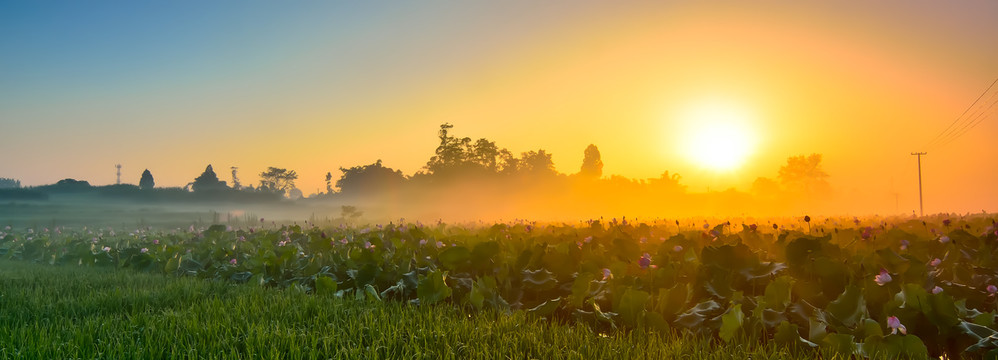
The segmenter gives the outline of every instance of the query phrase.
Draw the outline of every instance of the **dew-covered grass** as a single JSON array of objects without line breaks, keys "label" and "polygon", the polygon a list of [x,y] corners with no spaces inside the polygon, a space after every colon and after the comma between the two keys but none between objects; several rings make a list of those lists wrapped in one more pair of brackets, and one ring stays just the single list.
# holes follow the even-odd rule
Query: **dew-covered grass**
[{"label": "dew-covered grass", "polygon": [[200,279],[158,275],[111,268],[42,265],[19,261],[0,260],[0,359],[150,359],[173,358],[251,359],[255,358],[310,359],[689,359],[796,358],[820,354],[796,354],[771,346],[750,347],[730,345],[689,335],[660,334],[641,331],[611,331],[604,334],[586,325],[556,323],[520,312],[501,313],[496,311],[468,312],[453,306],[416,306],[399,302],[381,302],[339,298],[310,294],[292,289],[277,289]]}]

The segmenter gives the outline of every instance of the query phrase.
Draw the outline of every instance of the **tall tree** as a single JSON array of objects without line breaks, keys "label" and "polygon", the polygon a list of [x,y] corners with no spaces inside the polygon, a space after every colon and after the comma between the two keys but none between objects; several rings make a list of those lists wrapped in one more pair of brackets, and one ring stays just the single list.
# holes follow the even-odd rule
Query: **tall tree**
[{"label": "tall tree", "polygon": [[242,187],[237,175],[238,167],[234,166],[233,166],[229,169],[231,169],[232,185],[233,189],[240,190]]},{"label": "tall tree", "polygon": [[212,165],[209,164],[206,168],[204,172],[191,183],[191,187],[194,192],[205,191],[211,191],[227,189],[226,183],[218,179],[217,175],[213,170]]},{"label": "tall tree", "polygon": [[272,167],[268,167],[268,170],[261,173],[260,187],[258,188],[282,193],[295,188],[295,184],[294,181],[299,177],[294,170],[288,171],[287,169]]},{"label": "tall tree", "polygon": [[778,174],[778,178],[780,182],[786,189],[796,192],[813,193],[824,192],[831,189],[826,179],[830,176],[822,170],[821,166],[822,154],[812,154],[808,156],[801,155],[789,157],[786,164],[779,169]]},{"label": "tall tree", "polygon": [[140,178],[139,184],[139,188],[143,190],[150,190],[154,188],[155,184],[153,177],[151,173],[148,169],[145,169]]},{"label": "tall tree", "polygon": [[326,182],[327,194],[331,194],[333,193],[332,184],[332,176],[331,172],[327,172],[327,173],[325,177]]},{"label": "tall tree", "polygon": [[584,151],[584,157],[579,174],[581,177],[592,179],[599,179],[602,175],[603,164],[599,150],[594,144],[590,144]]}]

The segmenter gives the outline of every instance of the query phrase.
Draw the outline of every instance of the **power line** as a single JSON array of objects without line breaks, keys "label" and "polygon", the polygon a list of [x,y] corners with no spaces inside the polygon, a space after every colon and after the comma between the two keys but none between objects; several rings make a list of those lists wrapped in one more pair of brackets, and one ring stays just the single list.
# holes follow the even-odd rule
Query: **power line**
[{"label": "power line", "polygon": [[941,132],[938,134],[924,146],[926,148],[934,145],[938,143],[942,137],[949,137],[953,132],[954,126],[963,119],[965,115],[971,111],[990,90],[998,83],[998,78],[996,78],[966,110],[951,123]]},{"label": "power line", "polygon": [[957,130],[950,136],[940,141],[934,148],[938,148],[947,145],[978,125],[988,118],[991,110],[998,104],[998,92],[996,92],[994,96],[991,96],[996,99],[989,104],[986,108],[982,106],[981,110],[970,120],[967,123]]}]

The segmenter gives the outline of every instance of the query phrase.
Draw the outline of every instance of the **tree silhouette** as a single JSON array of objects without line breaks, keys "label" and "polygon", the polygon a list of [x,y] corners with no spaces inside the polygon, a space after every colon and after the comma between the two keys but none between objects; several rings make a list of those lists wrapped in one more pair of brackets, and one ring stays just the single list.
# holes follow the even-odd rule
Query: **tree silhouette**
[{"label": "tree silhouette", "polygon": [[822,170],[821,166],[822,154],[812,154],[808,156],[801,155],[788,158],[787,164],[781,167],[778,172],[778,178],[780,182],[787,190],[795,192],[811,193],[824,192],[830,189],[827,179],[829,175]]},{"label": "tree silhouette", "polygon": [[332,194],[333,190],[332,189],[332,176],[331,172],[327,172],[326,176],[325,177],[327,192],[327,194]]},{"label": "tree silhouette", "polygon": [[20,181],[12,178],[0,178],[0,189],[5,188],[20,188],[21,186]]},{"label": "tree silhouette", "polygon": [[375,163],[362,166],[356,166],[348,169],[344,168],[340,168],[343,174],[336,184],[344,194],[367,194],[397,190],[404,183],[405,178],[401,171],[382,166],[382,162],[379,158]]},{"label": "tree silhouette", "polygon": [[772,179],[765,177],[759,177],[752,183],[750,192],[757,196],[768,197],[772,197],[777,196],[780,192],[780,186],[778,182]]},{"label": "tree silhouette", "polygon": [[438,134],[440,142],[434,154],[424,167],[430,175],[441,177],[457,177],[471,175],[494,175],[503,171],[506,167],[503,161],[505,156],[509,155],[508,150],[499,148],[494,142],[481,138],[473,142],[470,137],[457,138],[450,135],[449,130],[454,127],[450,123],[441,124]]},{"label": "tree silhouette", "polygon": [[151,173],[148,169],[145,169],[141,176],[139,183],[139,188],[143,190],[150,190],[154,188],[155,184],[153,177]]},{"label": "tree silhouette", "polygon": [[234,166],[233,166],[229,168],[231,169],[232,182],[232,188],[238,190],[240,190],[242,187],[237,175],[238,167]]},{"label": "tree silhouette", "polygon": [[502,149],[499,153],[499,163],[498,167],[500,173],[509,175],[517,172],[520,168],[521,160],[515,156],[509,151],[506,149]]},{"label": "tree silhouette", "polygon": [[648,185],[657,190],[662,191],[685,191],[686,187],[678,182],[683,178],[677,173],[670,174],[670,171],[665,171],[657,178],[652,178],[648,180]]},{"label": "tree silhouette", "polygon": [[520,165],[519,171],[531,175],[552,175],[556,174],[552,159],[552,155],[541,149],[542,150],[525,152],[521,154]]},{"label": "tree silhouette", "polygon": [[439,126],[438,136],[440,143],[435,151],[435,155],[430,159],[425,167],[431,174],[439,174],[462,164],[465,159],[465,154],[462,142],[470,143],[470,138],[461,139],[457,139],[449,135],[448,130],[454,127],[450,123],[445,123]]},{"label": "tree silhouette", "polygon": [[581,177],[589,179],[599,179],[602,175],[603,164],[599,150],[594,144],[590,144],[584,151],[584,157],[579,174]]},{"label": "tree silhouette", "polygon": [[294,182],[298,177],[295,171],[288,171],[287,169],[272,167],[268,167],[268,170],[261,173],[260,188],[261,189],[282,193],[295,188],[295,184]]},{"label": "tree silhouette", "polygon": [[204,172],[191,183],[191,188],[194,192],[213,191],[227,189],[226,183],[219,180],[210,163],[206,168]]}]

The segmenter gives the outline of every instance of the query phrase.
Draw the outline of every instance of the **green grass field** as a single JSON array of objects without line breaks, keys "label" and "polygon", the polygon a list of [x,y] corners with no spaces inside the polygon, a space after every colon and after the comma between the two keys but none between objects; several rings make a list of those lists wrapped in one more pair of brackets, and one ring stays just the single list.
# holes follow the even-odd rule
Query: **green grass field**
[{"label": "green grass field", "polygon": [[685,359],[800,358],[783,350],[725,345],[693,337],[617,331],[601,335],[585,325],[560,325],[516,311],[510,314],[483,312],[472,315],[452,306],[415,307],[400,303],[348,300],[306,294],[292,289],[280,290],[205,280],[138,273],[127,270],[46,265],[0,259],[0,359],[79,359],[238,358],[331,359],[598,359],[605,358],[638,359],[681,358]]}]

